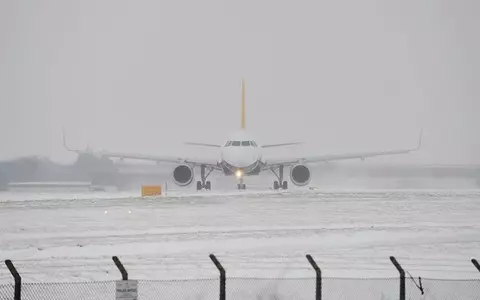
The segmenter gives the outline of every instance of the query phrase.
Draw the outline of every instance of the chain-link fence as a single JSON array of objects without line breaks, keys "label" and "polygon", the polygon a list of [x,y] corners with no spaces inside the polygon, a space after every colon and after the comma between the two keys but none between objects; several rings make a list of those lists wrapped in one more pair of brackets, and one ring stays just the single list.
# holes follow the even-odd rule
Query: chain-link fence
[{"label": "chain-link fence", "polygon": [[[399,278],[345,278],[323,277],[320,269],[311,256],[307,255],[310,264],[316,271],[316,276],[311,278],[231,278],[226,276],[225,269],[213,254],[209,256],[217,267],[220,274],[219,278],[188,280],[129,280],[127,271],[116,256],[112,257],[122,276],[122,280],[110,281],[63,283],[22,283],[21,277],[11,261],[7,259],[6,264],[14,278],[14,283],[0,286],[0,300],[74,300],[78,299],[87,300],[121,299],[140,300],[168,299],[172,300],[181,299],[202,300],[206,299],[233,300],[277,300],[290,299],[301,300],[313,299],[318,300],[322,299],[341,300],[353,299],[404,300],[446,299],[453,300],[480,300],[480,279],[460,280],[431,279],[407,277],[404,270],[394,257],[389,257],[399,272]],[[480,272],[480,266],[476,260],[472,258],[472,262]]]},{"label": "chain-link fence", "polygon": [[[301,300],[324,299],[330,300],[361,299],[388,300],[399,299],[399,278],[370,279],[323,278],[321,298],[316,298],[316,278],[275,279],[255,278],[226,278],[226,299],[237,300],[279,300],[288,299]],[[116,281],[106,281],[104,282],[61,283],[26,283],[22,285],[21,299],[28,300],[95,300],[116,299]],[[218,279],[201,279],[203,280],[138,281],[138,300],[145,300],[170,299],[168,300],[185,299],[196,300],[219,299],[220,283]],[[433,299],[468,300],[480,299],[480,280],[446,280],[422,279],[422,290],[418,288],[416,283],[410,280],[406,282],[406,299],[417,300]],[[14,299],[14,285],[0,285],[0,300]]]}]

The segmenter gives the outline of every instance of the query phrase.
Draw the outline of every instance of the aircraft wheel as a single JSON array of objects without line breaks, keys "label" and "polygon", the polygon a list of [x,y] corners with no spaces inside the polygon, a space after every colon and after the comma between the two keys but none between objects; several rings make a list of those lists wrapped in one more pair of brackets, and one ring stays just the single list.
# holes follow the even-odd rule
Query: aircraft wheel
[{"label": "aircraft wheel", "polygon": [[274,181],[273,188],[274,190],[278,190],[279,188],[279,182],[278,181]]},{"label": "aircraft wheel", "polygon": [[202,183],[201,181],[197,181],[197,191],[201,190],[203,188]]},{"label": "aircraft wheel", "polygon": [[283,181],[282,187],[284,190],[288,189],[288,185],[287,181]]},{"label": "aircraft wheel", "polygon": [[246,186],[247,185],[238,183],[237,186],[238,190],[243,190],[241,189],[245,190],[246,188]]},{"label": "aircraft wheel", "polygon": [[210,181],[206,181],[205,188],[207,190],[211,190],[211,182]]}]

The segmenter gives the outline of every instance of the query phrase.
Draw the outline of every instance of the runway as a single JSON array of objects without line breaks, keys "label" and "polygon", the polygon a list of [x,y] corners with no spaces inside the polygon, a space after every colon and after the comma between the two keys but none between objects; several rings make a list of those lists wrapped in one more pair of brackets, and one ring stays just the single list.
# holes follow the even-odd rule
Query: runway
[{"label": "runway", "polygon": [[[339,190],[317,191],[298,189],[288,192],[259,191],[205,192],[178,192],[150,199],[139,198],[135,192],[122,194],[94,192],[73,196],[57,194],[39,195],[23,193],[0,193],[0,258],[13,260],[23,277],[24,282],[44,282],[110,280],[119,279],[120,275],[110,257],[118,255],[127,268],[131,278],[148,279],[218,278],[218,273],[208,256],[213,252],[224,265],[230,276],[245,277],[313,277],[313,272],[304,255],[310,253],[322,268],[323,275],[329,277],[395,277],[399,275],[388,258],[392,255],[414,276],[436,278],[467,279],[478,278],[478,273],[469,260],[480,253],[480,190]],[[0,283],[12,283],[11,275],[5,267],[0,267]]]}]

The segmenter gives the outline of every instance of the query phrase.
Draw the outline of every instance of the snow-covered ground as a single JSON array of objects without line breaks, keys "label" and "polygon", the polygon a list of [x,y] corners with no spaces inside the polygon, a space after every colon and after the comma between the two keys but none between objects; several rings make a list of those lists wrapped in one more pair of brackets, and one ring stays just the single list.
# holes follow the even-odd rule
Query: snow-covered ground
[{"label": "snow-covered ground", "polygon": [[[354,189],[322,190],[294,189],[288,192],[278,192],[257,190],[222,192],[188,192],[173,191],[164,196],[141,199],[137,191],[120,193],[95,192],[76,194],[46,193],[45,194],[0,192],[0,260],[11,259],[17,267],[25,282],[58,282],[116,280],[122,278],[110,257],[117,255],[128,269],[130,279],[149,280],[214,278],[205,284],[214,297],[218,296],[218,272],[209,258],[209,253],[214,253],[227,270],[227,277],[298,278],[312,278],[298,282],[293,279],[269,282],[259,281],[249,283],[294,292],[296,286],[311,299],[314,292],[314,272],[305,258],[305,254],[312,254],[326,277],[359,278],[397,277],[398,273],[389,260],[392,254],[413,277],[451,279],[480,279],[480,274],[469,261],[473,256],[480,260],[480,190],[406,190]],[[372,292],[383,287],[393,293],[398,291],[398,280],[382,281],[350,281],[349,286],[337,280],[333,283],[345,295],[357,295],[364,289]],[[244,288],[253,293],[246,282],[249,278],[226,282],[229,288],[239,291]],[[12,278],[6,267],[0,265],[0,284],[13,283]],[[193,285],[192,292],[199,291],[199,283],[178,283],[180,289],[189,289],[188,284]],[[374,299],[394,299],[386,293],[378,291]],[[325,289],[332,289],[333,281],[325,278]],[[479,281],[470,291],[480,295]],[[411,279],[406,287],[416,290]],[[297,294],[296,299],[304,299]]]}]

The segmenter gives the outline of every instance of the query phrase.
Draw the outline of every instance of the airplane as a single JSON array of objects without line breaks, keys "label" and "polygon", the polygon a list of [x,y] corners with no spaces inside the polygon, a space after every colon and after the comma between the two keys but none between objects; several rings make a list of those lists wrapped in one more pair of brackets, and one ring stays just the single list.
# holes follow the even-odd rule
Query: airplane
[{"label": "airplane", "polygon": [[[191,185],[195,178],[195,168],[200,166],[200,180],[195,181],[197,190],[211,190],[211,182],[207,179],[214,170],[226,176],[235,176],[237,180],[237,189],[246,190],[245,177],[257,175],[265,171],[270,171],[278,178],[273,183],[273,190],[288,189],[288,183],[285,179],[284,168],[289,167],[289,176],[292,183],[297,186],[302,187],[308,185],[311,180],[311,173],[308,165],[310,164],[352,159],[362,159],[379,156],[409,153],[420,149],[423,129],[421,130],[418,144],[415,148],[372,152],[320,155],[305,157],[295,157],[283,159],[265,159],[262,150],[266,148],[279,147],[300,144],[300,142],[290,142],[274,144],[258,144],[246,129],[245,94],[245,82],[242,78],[241,115],[241,128],[229,136],[223,144],[214,144],[190,142],[184,144],[208,147],[219,148],[220,152],[220,157],[216,159],[192,159],[185,157],[172,157],[160,155],[129,154],[125,153],[103,151],[99,153],[101,157],[112,158],[144,160],[152,161],[158,163],[170,163],[177,164],[172,173],[173,180],[176,185],[183,187]],[[64,145],[67,150],[83,154],[85,151],[72,149],[67,147],[64,134]],[[89,154],[92,150],[86,150]]]}]

